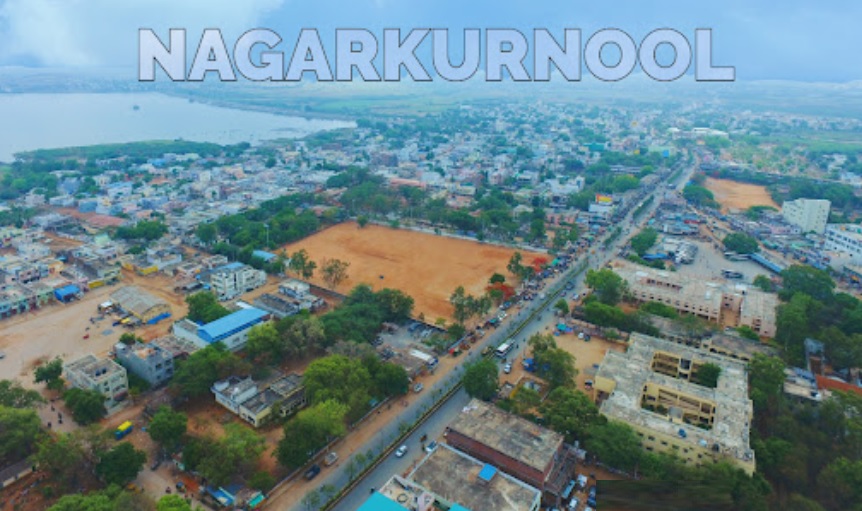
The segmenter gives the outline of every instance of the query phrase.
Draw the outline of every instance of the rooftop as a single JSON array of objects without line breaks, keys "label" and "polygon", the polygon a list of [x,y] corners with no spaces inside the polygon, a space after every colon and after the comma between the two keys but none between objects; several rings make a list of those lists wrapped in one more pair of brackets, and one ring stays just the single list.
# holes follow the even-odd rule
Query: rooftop
[{"label": "rooftop", "polygon": [[462,434],[541,472],[545,471],[563,443],[563,436],[515,415],[507,413],[497,407],[473,398],[455,420],[449,425],[449,429]]},{"label": "rooftop", "polygon": [[128,312],[142,314],[151,308],[155,306],[166,304],[163,300],[159,299],[135,286],[126,286],[116,291],[110,295],[110,299],[121,308]]},{"label": "rooftop", "polygon": [[208,336],[208,339],[217,340],[235,330],[261,321],[268,313],[260,309],[254,308],[247,308],[235,312],[200,327],[198,332],[201,337]]},{"label": "rooftop", "polygon": [[303,384],[302,376],[293,372],[292,374],[286,375],[276,380],[270,384],[269,389],[278,394],[279,396],[284,397],[288,396],[296,390],[302,388]]},{"label": "rooftop", "polygon": [[[449,502],[459,504],[465,508],[477,511],[491,510],[498,511],[522,511],[536,508],[541,498],[541,491],[442,443],[419,464],[409,477],[412,481]],[[382,490],[385,494],[386,487]]]},{"label": "rooftop", "polygon": [[[747,394],[747,372],[744,364],[723,356],[633,332],[627,353],[608,351],[595,377],[615,381],[614,391],[601,405],[600,410],[605,416],[647,428],[669,436],[678,437],[680,441],[695,444],[713,446],[718,445],[720,453],[748,462],[754,462],[754,453],[749,444],[750,421],[753,415],[752,403]],[[665,416],[640,408],[644,387],[649,384],[660,386],[716,404],[712,430],[705,430],[693,425],[671,421]],[[671,353],[700,364],[713,363],[722,368],[715,390],[697,384],[655,372],[650,368],[656,351]]]},{"label": "rooftop", "polygon": [[179,338],[173,335],[167,335],[151,340],[150,344],[155,345],[168,352],[175,358],[185,356],[193,353],[199,350],[199,347],[192,342],[185,339]]},{"label": "rooftop", "polygon": [[110,359],[100,359],[91,353],[80,358],[65,365],[66,372],[74,372],[81,373],[92,379],[97,381],[111,376],[116,373],[121,372],[125,373],[125,369],[122,366]]}]

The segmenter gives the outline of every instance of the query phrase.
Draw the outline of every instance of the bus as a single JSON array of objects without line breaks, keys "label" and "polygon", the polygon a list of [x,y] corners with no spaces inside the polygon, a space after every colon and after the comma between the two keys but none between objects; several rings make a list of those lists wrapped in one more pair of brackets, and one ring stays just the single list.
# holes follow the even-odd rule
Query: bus
[{"label": "bus", "polygon": [[513,347],[513,343],[511,341],[507,341],[502,344],[496,349],[495,354],[498,358],[505,358],[510,351],[511,351]]}]

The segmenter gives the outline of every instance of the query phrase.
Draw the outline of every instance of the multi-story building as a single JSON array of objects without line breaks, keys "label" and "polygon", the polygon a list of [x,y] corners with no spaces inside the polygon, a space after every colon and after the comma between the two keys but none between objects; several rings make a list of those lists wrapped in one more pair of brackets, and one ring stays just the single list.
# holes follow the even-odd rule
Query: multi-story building
[{"label": "multi-story building", "polygon": [[187,319],[183,319],[174,323],[172,333],[177,337],[191,342],[202,348],[215,343],[220,342],[233,351],[241,349],[245,344],[248,338],[248,332],[254,326],[264,321],[269,314],[264,310],[253,308],[241,309],[217,320],[201,326]]},{"label": "multi-story building", "polygon": [[[716,460],[729,460],[750,474],[755,471],[755,455],[749,444],[750,427],[753,416],[752,402],[748,397],[747,372],[745,364],[720,355],[640,334],[633,333],[626,353],[608,351],[596,375],[594,385],[600,412],[608,418],[628,423],[637,433],[646,451],[671,452],[688,464],[699,465]],[[704,386],[698,371],[707,363],[721,368],[715,387]]]},{"label": "multi-story building", "polygon": [[250,266],[239,263],[231,263],[213,270],[208,276],[211,289],[215,293],[219,300],[229,300],[263,285],[266,283],[266,274],[264,271],[255,269]]},{"label": "multi-story building", "polygon": [[156,387],[162,385],[172,378],[174,370],[174,359],[172,353],[156,344],[151,343],[147,344],[139,343],[130,346],[123,343],[116,343],[114,350],[117,361],[133,373],[148,382],[151,386]]},{"label": "multi-story building", "polygon": [[99,359],[90,354],[64,365],[66,379],[73,387],[98,391],[105,397],[105,408],[109,414],[119,410],[125,402],[128,392],[128,381],[126,369],[116,362],[110,359]]},{"label": "multi-story building", "polygon": [[519,480],[542,491],[546,502],[558,501],[574,467],[575,457],[573,450],[566,446],[562,435],[474,398],[448,426],[446,438],[449,445],[465,453],[491,465]]},{"label": "multi-story building", "polygon": [[110,295],[113,305],[138,319],[141,323],[148,324],[154,324],[162,320],[171,316],[171,309],[168,303],[142,290],[135,286],[126,286],[116,291]]},{"label": "multi-story building", "polygon": [[681,313],[692,314],[707,320],[729,326],[748,326],[763,337],[774,337],[776,328],[775,319],[778,302],[775,294],[764,292],[752,286],[741,284],[729,285],[725,283],[705,280],[625,262],[617,263],[615,270],[627,283],[629,296],[635,300],[643,302],[653,301],[668,305]]},{"label": "multi-story building", "polygon": [[825,236],[825,250],[829,251],[840,252],[848,255],[852,263],[856,265],[862,265],[862,226],[855,224],[830,224],[826,227]]},{"label": "multi-story building", "polygon": [[811,232],[822,234],[826,228],[830,211],[831,204],[830,200],[799,199],[791,201],[785,201],[782,205],[782,214],[785,221],[792,225],[798,226],[804,233]]},{"label": "multi-story building", "polygon": [[266,381],[258,383],[249,377],[241,378],[234,376],[215,383],[211,389],[218,403],[255,427],[259,427],[270,417],[275,414],[281,417],[286,417],[307,404],[304,387],[301,376],[297,374],[279,375]]}]

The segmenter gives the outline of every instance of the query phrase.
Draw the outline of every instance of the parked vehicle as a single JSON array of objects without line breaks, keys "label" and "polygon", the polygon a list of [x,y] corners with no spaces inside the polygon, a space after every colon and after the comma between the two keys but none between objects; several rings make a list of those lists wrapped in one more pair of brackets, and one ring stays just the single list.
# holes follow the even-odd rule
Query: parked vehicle
[{"label": "parked vehicle", "polygon": [[413,391],[416,393],[420,393],[424,388],[424,385],[421,383],[416,383],[413,387]]},{"label": "parked vehicle", "polygon": [[125,421],[117,427],[114,433],[116,440],[120,440],[132,432],[134,427],[132,422],[128,421]]},{"label": "parked vehicle", "polygon": [[399,446],[399,448],[395,451],[395,456],[399,458],[403,457],[407,452],[408,448],[406,444]]},{"label": "parked vehicle", "polygon": [[511,363],[506,363],[503,368],[504,373],[506,374],[510,374],[512,369],[512,367]]},{"label": "parked vehicle", "polygon": [[321,469],[320,465],[314,464],[316,465],[312,465],[305,473],[304,476],[306,480],[310,480],[314,478],[320,473]]},{"label": "parked vehicle", "polygon": [[434,451],[438,445],[436,441],[432,441],[432,442],[428,444],[425,448],[426,453],[430,453]]}]

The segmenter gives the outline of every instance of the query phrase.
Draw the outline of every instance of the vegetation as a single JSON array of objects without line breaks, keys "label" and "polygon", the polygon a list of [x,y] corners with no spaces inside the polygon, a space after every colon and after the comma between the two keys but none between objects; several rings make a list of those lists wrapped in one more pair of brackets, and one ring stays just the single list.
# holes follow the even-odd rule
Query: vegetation
[{"label": "vegetation", "polygon": [[147,428],[147,432],[151,438],[169,451],[174,451],[179,446],[182,439],[186,435],[188,418],[184,413],[178,412],[167,406],[161,406],[154,415]]},{"label": "vegetation", "polygon": [[575,357],[563,349],[558,347],[552,335],[533,334],[528,341],[528,345],[532,348],[532,352],[537,374],[548,382],[549,387],[553,389],[572,386],[578,373],[575,367]]},{"label": "vegetation", "polygon": [[466,293],[463,286],[458,286],[451,296],[449,300],[453,307],[453,317],[458,324],[462,325],[468,320],[476,315],[480,316],[486,314],[490,311],[492,299],[489,295],[482,296],[477,298]]},{"label": "vegetation", "polygon": [[100,392],[89,389],[70,388],[64,392],[63,397],[66,406],[71,410],[74,420],[81,425],[89,424],[97,421],[104,417],[106,413],[105,404],[105,398]]},{"label": "vegetation", "polygon": [[131,443],[127,442],[121,442],[106,452],[102,454],[96,467],[96,473],[107,484],[114,484],[122,486],[134,479],[142,468],[146,460],[146,454],[142,451],[135,449]]},{"label": "vegetation", "polygon": [[775,284],[770,278],[765,275],[757,275],[753,281],[753,285],[759,288],[765,292],[775,292],[777,288]]},{"label": "vegetation", "polygon": [[721,371],[721,367],[712,363],[707,363],[700,366],[694,376],[694,381],[700,385],[710,388],[716,388]]},{"label": "vegetation", "polygon": [[335,399],[331,399],[314,404],[302,411],[284,426],[284,436],[278,445],[276,453],[280,464],[289,469],[295,469],[301,466],[312,456],[326,445],[329,441],[346,433],[345,418],[349,410],[349,406]]},{"label": "vegetation", "polygon": [[554,309],[558,311],[561,316],[565,316],[569,314],[570,310],[568,303],[564,298],[560,298],[554,305]]},{"label": "vegetation", "polygon": [[208,395],[211,387],[216,381],[232,375],[247,374],[251,371],[251,365],[227,350],[222,343],[216,343],[194,353],[184,360],[177,361],[174,375],[170,384],[171,389],[182,397],[191,398]]},{"label": "vegetation", "polygon": [[27,408],[16,408],[0,405],[0,464],[9,464],[14,463],[26,457],[32,452],[41,433],[41,421],[35,410]]},{"label": "vegetation", "polygon": [[597,300],[592,299],[589,296],[583,308],[583,316],[589,322],[602,327],[610,327],[630,332],[638,332],[654,336],[659,334],[658,328],[654,327],[644,313],[640,311],[628,314],[623,311],[618,307],[604,304]]},{"label": "vegetation", "polygon": [[414,306],[413,298],[397,290],[385,289],[375,292],[367,285],[356,286],[339,307],[321,317],[328,342],[332,344],[340,340],[345,340],[361,343],[366,343],[373,339],[380,330],[384,322],[400,322],[409,318]]},{"label": "vegetation", "polygon": [[689,202],[700,207],[714,208],[718,209],[719,205],[711,191],[704,187],[696,185],[688,185],[683,190],[683,197]]},{"label": "vegetation", "polygon": [[588,270],[586,278],[586,285],[592,289],[592,294],[597,300],[603,304],[613,306],[621,301],[627,289],[627,283],[618,275],[610,269],[603,269],[599,270]]},{"label": "vegetation", "polygon": [[635,236],[631,238],[630,243],[633,250],[642,258],[655,244],[658,238],[658,233],[655,229],[650,227],[643,230]]},{"label": "vegetation", "polygon": [[200,324],[205,324],[214,321],[231,313],[220,304],[213,293],[206,291],[202,291],[190,295],[186,297],[186,302],[189,306],[188,319]]},{"label": "vegetation", "polygon": [[21,409],[34,407],[36,405],[44,402],[44,400],[38,392],[33,390],[24,389],[17,381],[5,380],[0,380],[0,406],[10,408],[17,408]]},{"label": "vegetation", "polygon": [[741,254],[751,254],[759,251],[759,246],[757,240],[753,237],[747,234],[740,232],[734,232],[729,234],[724,238],[723,243],[727,250]]},{"label": "vegetation", "polygon": [[676,310],[672,307],[663,303],[651,301],[650,302],[646,302],[640,306],[640,310],[647,313],[671,319],[675,319],[679,317],[679,315]]},{"label": "vegetation", "polygon": [[306,249],[301,249],[290,255],[287,269],[303,279],[308,280],[313,276],[314,271],[317,267],[316,263],[310,259]]},{"label": "vegetation", "polygon": [[212,485],[223,485],[227,484],[236,477],[248,477],[257,465],[261,455],[265,449],[265,439],[254,431],[240,424],[231,423],[224,426],[225,436],[218,441],[207,437],[193,437],[186,443],[183,453],[184,462],[190,469],[200,472]]},{"label": "vegetation", "polygon": [[599,414],[598,409],[592,399],[583,392],[567,387],[557,387],[549,393],[540,409],[546,424],[552,429],[566,436],[566,442],[572,442],[576,440],[583,441],[589,437],[593,428],[604,423],[605,418]]},{"label": "vegetation", "polygon": [[464,390],[472,397],[487,401],[495,396],[499,388],[498,381],[498,369],[497,365],[493,360],[487,359],[482,359],[466,365],[463,380]]},{"label": "vegetation", "polygon": [[64,383],[61,377],[63,370],[63,364],[61,358],[56,358],[53,360],[37,367],[34,374],[35,378],[35,383],[45,383],[48,388],[54,390],[62,390],[64,386]]},{"label": "vegetation", "polygon": [[116,229],[115,237],[122,240],[143,241],[148,242],[157,240],[164,236],[168,231],[167,225],[159,221],[140,221],[133,226],[129,227],[124,226]]}]

